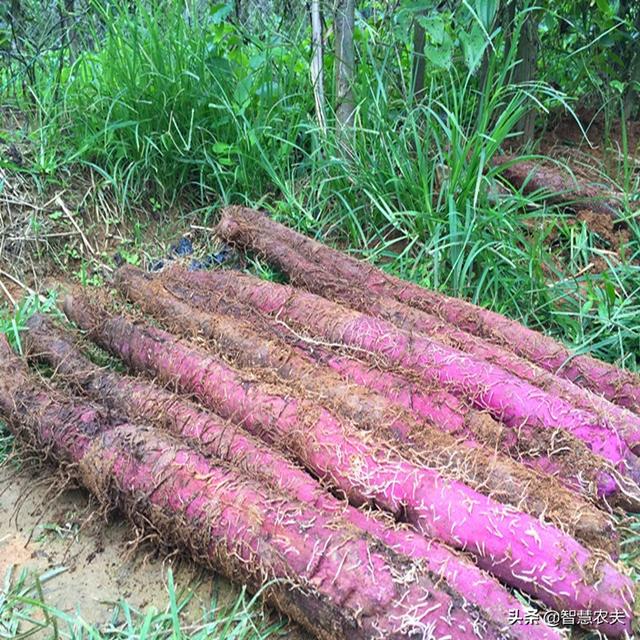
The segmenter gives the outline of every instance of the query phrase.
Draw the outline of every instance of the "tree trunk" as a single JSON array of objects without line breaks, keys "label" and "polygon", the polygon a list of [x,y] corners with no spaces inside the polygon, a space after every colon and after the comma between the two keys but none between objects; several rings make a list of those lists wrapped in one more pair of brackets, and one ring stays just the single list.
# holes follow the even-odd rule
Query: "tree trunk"
[{"label": "tree trunk", "polygon": [[[520,32],[517,51],[517,63],[514,69],[512,81],[517,84],[525,84],[534,80],[536,76],[536,69],[539,41],[537,33],[539,18],[539,13],[535,11],[529,11],[526,16]],[[531,108],[521,119],[516,128],[522,132],[521,145],[528,145],[534,139],[536,111]]]},{"label": "tree trunk", "polygon": [[317,121],[323,135],[326,134],[325,99],[324,87],[323,52],[323,37],[322,20],[319,0],[312,0],[311,5],[312,45],[312,57],[310,70],[315,102]]},{"label": "tree trunk", "polygon": [[425,12],[421,12],[416,17],[414,22],[413,45],[412,89],[412,94],[415,102],[419,102],[424,97],[425,89],[425,74],[426,64],[424,52],[425,42],[425,31],[424,26],[420,23],[418,19]]},{"label": "tree trunk", "polygon": [[355,106],[354,101],[353,89],[355,62],[354,42],[353,38],[355,18],[355,0],[337,0],[335,14],[335,80],[336,102],[336,124],[338,137],[344,144],[347,130],[351,128],[353,124]]}]

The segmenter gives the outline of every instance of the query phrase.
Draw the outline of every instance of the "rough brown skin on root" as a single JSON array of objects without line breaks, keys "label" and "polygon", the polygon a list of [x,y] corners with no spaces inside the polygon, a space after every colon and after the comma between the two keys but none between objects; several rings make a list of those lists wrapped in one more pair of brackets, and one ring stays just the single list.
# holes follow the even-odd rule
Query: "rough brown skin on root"
[{"label": "rough brown skin on root", "polygon": [[[506,429],[485,412],[478,411],[456,398],[448,398],[441,390],[430,388],[416,380],[410,373],[397,368],[390,372],[383,362],[366,362],[354,359],[361,370],[379,380],[384,394],[394,400],[401,400],[406,407],[417,412],[421,396],[433,397],[436,405],[441,402],[463,421],[465,431],[459,435],[464,438],[464,433],[471,432],[476,440],[490,449],[499,451],[529,467],[557,478],[571,491],[578,493],[608,512],[617,503],[604,501],[596,492],[598,474],[608,466],[605,460],[591,452],[585,444],[563,429],[550,430],[530,427],[519,429]],[[322,362],[335,358],[337,348],[332,350],[310,341],[301,340],[296,337],[295,344],[316,359]],[[292,336],[289,332],[283,332],[281,324],[272,323],[263,331],[271,331],[287,340]]]},{"label": "rough brown skin on root", "polygon": [[440,343],[433,337],[400,329],[388,321],[344,306],[302,289],[266,281],[252,275],[226,270],[206,272],[190,272],[175,266],[173,271],[195,290],[205,289],[213,305],[228,298],[235,299],[294,327],[299,331],[310,332],[317,340],[338,343],[361,352],[371,359],[382,360],[388,368],[401,368],[412,372],[419,380],[445,389],[459,398],[471,402],[476,408],[486,410],[510,428],[536,427],[551,430],[563,428],[582,440],[596,453],[610,463],[599,475],[598,492],[608,500],[615,499],[631,511],[640,507],[640,462],[629,450],[623,440],[595,416],[485,360]]},{"label": "rough brown skin on root", "polygon": [[[126,362],[131,368],[175,384],[182,392],[193,393],[208,408],[243,425],[269,442],[280,441],[315,474],[334,483],[354,500],[372,501],[394,514],[406,513],[406,518],[422,532],[473,554],[480,565],[509,584],[520,588],[555,608],[629,610],[634,591],[631,581],[602,554],[591,553],[570,536],[526,514],[504,506],[458,482],[444,479],[436,470],[409,462],[394,451],[394,447],[354,432],[321,407],[313,407],[292,396],[282,396],[215,358],[156,328],[135,326],[122,317],[111,317],[97,325],[89,324],[93,315],[67,299],[64,308],[69,317],[91,333],[93,339]],[[601,625],[610,634],[622,634],[629,625],[629,616],[614,625]],[[586,583],[585,565],[600,572],[596,583]]]},{"label": "rough brown skin on root", "polygon": [[[558,467],[557,474],[566,481],[567,486],[582,493],[590,499],[597,500],[594,483],[598,474],[606,464],[604,460],[593,453],[578,439],[561,429],[554,431],[529,427],[515,430],[515,442],[512,434],[485,412],[474,409],[459,399],[454,399],[456,406],[463,406],[468,429],[472,431],[476,440],[492,448],[497,447],[511,457],[535,468],[535,461],[542,456],[551,458]],[[322,343],[287,325],[283,322],[259,313],[247,306],[227,298],[218,298],[213,306],[207,294],[192,289],[175,279],[164,281],[166,288],[176,297],[192,306],[207,310],[214,306],[216,311],[241,320],[250,317],[252,325],[256,326],[264,334],[270,334],[311,355],[314,359],[322,361],[334,354],[355,359],[363,358],[363,354],[335,344]],[[411,372],[394,367],[390,368],[388,363],[366,354],[369,363],[360,362],[372,371],[389,372],[400,378],[399,388],[404,389],[414,389],[417,396],[425,390],[428,394],[430,389]],[[438,388],[437,393],[441,394],[442,390]],[[575,476],[579,478],[578,482],[574,481]]]},{"label": "rough brown skin on root", "polygon": [[[567,428],[564,418],[573,423],[571,431],[578,434],[602,455],[614,461],[618,472],[616,482],[622,491],[611,494],[612,479],[598,483],[599,493],[608,502],[633,511],[640,510],[640,460],[631,452],[640,436],[640,418],[629,411],[574,384],[569,380],[557,376],[507,350],[444,322],[423,310],[411,307],[382,292],[371,292],[375,287],[366,287],[307,259],[279,237],[281,225],[276,225],[276,233],[258,233],[256,227],[265,218],[256,212],[236,208],[225,214],[220,222],[221,232],[235,237],[238,242],[262,254],[289,274],[294,282],[317,294],[392,323],[405,330],[421,334],[445,347],[468,353],[476,360],[487,362],[501,372],[541,389],[545,395],[545,401],[531,403],[525,421],[532,427],[529,417],[545,404],[555,405],[554,414],[564,416],[561,426]],[[582,427],[571,416],[571,407],[582,413]],[[525,398],[539,396],[533,388],[528,393],[514,394]],[[186,281],[201,277],[191,275]],[[286,229],[280,235],[292,233]],[[609,434],[605,440],[605,429]]]},{"label": "rough brown skin on root", "polygon": [[285,381],[301,393],[307,393],[330,408],[368,429],[390,425],[396,422],[415,422],[403,407],[394,404],[358,385],[350,384],[329,369],[301,356],[283,342],[261,335],[253,319],[245,318],[238,321],[222,314],[204,313],[189,306],[168,291],[160,280],[132,266],[119,268],[115,277],[116,285],[122,294],[140,307],[143,311],[158,319],[171,332],[180,334],[193,340],[205,339],[204,344],[213,349],[227,361],[253,371],[265,380],[271,378],[275,384]]},{"label": "rough brown skin on root", "polygon": [[[210,413],[204,412],[198,405],[162,387],[138,378],[126,376],[111,370],[99,367],[82,354],[82,349],[89,345],[79,336],[61,328],[50,319],[40,314],[36,314],[27,321],[27,330],[22,340],[28,359],[48,363],[53,369],[53,377],[56,382],[61,382],[99,402],[113,412],[133,420],[141,420],[159,426],[198,449],[201,453],[232,462],[237,467],[250,472],[255,479],[276,489],[270,469],[264,469],[254,463],[250,457],[253,450],[268,451],[273,458],[272,464],[282,463],[284,472],[293,467],[297,472],[304,473],[300,468],[245,432],[238,426]],[[287,483],[283,480],[280,488],[287,492]]]},{"label": "rough brown skin on root", "polygon": [[589,184],[585,180],[573,175],[570,170],[555,165],[551,166],[535,160],[522,160],[514,161],[514,157],[509,155],[493,157],[493,165],[501,168],[499,175],[517,189],[521,189],[526,194],[538,193],[545,194],[548,202],[555,204],[566,205],[575,210],[581,209],[587,206],[595,212],[615,219],[623,207],[622,198],[616,198],[612,192],[593,184]]},{"label": "rough brown skin on root", "polygon": [[[268,251],[268,245],[275,242],[280,250],[284,244],[292,251],[337,276],[374,294],[392,297],[403,303],[433,314],[463,330],[502,346],[548,370],[604,396],[609,400],[640,414],[640,376],[595,359],[587,355],[577,355],[555,340],[505,317],[462,300],[441,294],[389,275],[369,264],[355,259],[283,226],[257,211],[241,207],[229,207],[224,212],[217,229],[218,234],[227,241],[268,255],[269,260],[291,276],[290,267],[291,263],[284,254]],[[635,450],[640,451],[640,442],[629,444]]]},{"label": "rough brown skin on root", "polygon": [[[367,314],[385,319],[403,329],[427,335],[440,343],[470,354],[493,364],[510,373],[542,389],[546,392],[592,414],[594,419],[607,426],[615,437],[621,436],[632,447],[640,438],[640,417],[579,386],[564,378],[557,376],[498,345],[492,344],[430,314],[402,303],[391,296],[375,293],[341,277],[308,259],[285,243],[267,234],[257,234],[252,226],[245,224],[241,215],[237,215],[228,224],[224,217],[220,225],[227,229],[233,226],[236,237],[268,260],[276,260],[290,276],[291,281],[314,293]],[[640,470],[632,471],[639,463],[629,451],[629,477],[640,477]]]},{"label": "rough brown skin on root", "polygon": [[[600,424],[609,431],[611,440],[619,439],[621,450],[625,449],[622,475],[619,480],[624,489],[622,502],[615,502],[607,495],[607,500],[630,510],[640,510],[640,490],[636,484],[640,476],[640,462],[627,447],[629,443],[633,444],[640,435],[640,418],[629,411],[561,377],[557,376],[505,349],[466,332],[422,310],[411,307],[387,295],[375,294],[309,260],[272,234],[258,234],[254,226],[244,221],[252,215],[242,210],[230,219],[223,217],[220,224],[225,230],[233,229],[233,234],[241,243],[280,265],[290,276],[291,280],[311,292],[348,307],[388,321],[402,329],[429,337],[442,345],[467,353],[541,389],[550,397],[562,400],[565,404],[584,411],[592,422]],[[405,376],[411,376],[411,372],[403,372]]]},{"label": "rough brown skin on root", "polygon": [[[136,327],[122,317],[110,317],[96,325],[91,323],[93,314],[67,298],[64,306],[68,317],[90,332],[93,339],[126,362],[133,369],[175,384],[183,392],[196,394],[200,402],[212,410],[243,425],[269,442],[280,441],[315,474],[334,483],[354,500],[372,501],[394,514],[402,514],[422,532],[473,554],[480,565],[508,583],[534,595],[553,608],[628,610],[633,591],[630,580],[602,554],[591,553],[573,538],[529,515],[504,506],[459,482],[443,478],[436,470],[410,462],[397,453],[392,445],[354,431],[321,407],[313,407],[291,395],[281,395],[224,363],[163,331],[149,326]],[[601,571],[597,584],[586,583],[583,568],[586,564]],[[613,625],[603,624],[607,632],[619,634],[629,625],[626,619]]]},{"label": "rough brown skin on root", "polygon": [[171,329],[189,337],[202,336],[211,339],[211,345],[234,364],[246,368],[260,367],[260,371],[273,371],[303,395],[308,388],[337,415],[348,415],[359,428],[363,426],[381,439],[397,440],[407,446],[401,449],[406,457],[440,470],[449,477],[460,480],[499,501],[553,523],[580,540],[588,547],[602,550],[617,558],[619,552],[617,537],[612,521],[594,506],[567,490],[554,478],[536,473],[498,453],[480,446],[466,445],[450,435],[437,430],[436,425],[423,425],[401,407],[387,402],[383,397],[357,385],[349,384],[331,370],[296,352],[284,342],[266,338],[245,321],[232,320],[222,315],[200,312],[170,295],[159,281],[133,268],[122,268],[116,278],[118,285],[127,295]]},{"label": "rough brown skin on root", "polygon": [[[517,431],[516,437],[518,453],[515,457],[522,455],[531,460],[538,456],[549,455],[565,465],[566,477],[576,477],[579,487],[590,496],[595,495],[595,489],[588,491],[589,484],[595,488],[595,479],[607,465],[605,461],[591,452],[585,445],[569,434],[561,430],[542,429],[523,425]],[[270,333],[277,336],[294,337],[297,345],[305,343],[302,330],[288,331],[284,322],[258,313],[254,310],[240,305],[231,307],[228,298],[199,292],[184,286],[180,277],[173,278],[171,270],[161,276],[166,287],[177,297],[193,306],[203,309],[224,309],[242,321],[249,318],[252,324],[260,323],[260,329],[263,334]],[[408,386],[417,384],[411,373],[393,368],[393,372],[406,379],[404,383]],[[325,346],[310,339],[306,345],[313,354],[323,353]],[[481,412],[476,412],[478,419],[469,427],[479,429],[476,435],[482,436],[481,431],[486,423]],[[507,438],[512,430],[502,430],[502,440],[501,445],[507,453],[514,454],[514,450],[507,448]],[[374,366],[383,371],[389,371],[389,364],[373,358]],[[572,489],[577,486],[572,482]],[[575,443],[575,449],[570,448]],[[572,469],[571,463],[576,463]],[[495,442],[488,442],[493,446]]]},{"label": "rough brown skin on root", "polygon": [[[77,476],[104,504],[121,509],[139,526],[154,531],[163,542],[187,551],[199,562],[255,589],[270,582],[266,596],[282,611],[301,623],[320,640],[361,640],[413,638],[421,623],[435,622],[441,634],[447,629],[453,637],[474,638],[473,629],[494,639],[507,637],[468,605],[435,588],[431,579],[413,564],[340,521],[306,509],[302,504],[274,496],[228,465],[214,464],[180,443],[148,427],[108,421],[91,407],[39,386],[25,373],[18,359],[0,353],[0,411],[19,434],[30,433],[32,438],[51,448],[53,457],[75,465]],[[438,606],[444,615],[429,613],[430,605]]]},{"label": "rough brown skin on root", "polygon": [[[392,375],[398,378],[386,391],[394,402],[398,393],[402,394],[409,390],[408,408],[415,411],[415,399],[423,393],[434,393],[438,403],[444,392],[445,402],[461,409],[466,430],[453,432],[458,437],[469,440],[469,432],[473,434],[473,439],[491,449],[495,449],[532,468],[548,473],[548,465],[539,463],[543,458],[551,461],[555,475],[572,491],[576,491],[609,511],[611,505],[600,500],[596,490],[597,478],[606,463],[603,459],[592,453],[584,443],[562,429],[552,430],[531,428],[514,430],[506,429],[485,412],[479,411],[455,398],[446,398],[447,394],[440,389],[429,389],[423,384],[416,382],[411,373],[393,368]],[[229,299],[217,299],[216,311],[242,322],[249,317],[252,326],[264,336],[269,335],[282,340],[320,362],[325,362],[337,355],[355,361],[378,378],[389,371],[386,363],[374,361],[370,363],[357,360],[362,354],[334,345],[323,344],[296,331],[282,322]],[[179,283],[172,281],[163,283],[175,297],[197,308],[210,309],[209,298]]]},{"label": "rough brown skin on root", "polygon": [[[286,380],[287,385],[323,404],[335,412],[357,422],[360,427],[373,430],[380,427],[389,428],[395,423],[407,431],[422,430],[410,411],[361,385],[349,382],[329,368],[318,364],[316,360],[302,353],[269,326],[269,318],[252,312],[246,308],[237,308],[233,314],[200,311],[188,302],[194,302],[191,289],[180,287],[173,281],[164,283],[150,274],[146,274],[134,267],[122,267],[116,274],[116,284],[122,293],[146,312],[159,319],[164,327],[213,349],[230,363],[259,374],[261,378],[276,383]],[[487,421],[482,428],[484,433],[489,427],[488,422],[492,422],[496,431],[502,430],[487,414]],[[438,428],[437,424],[427,423],[432,428]]]},{"label": "rough brown skin on root", "polygon": [[[640,417],[573,383],[569,380],[559,377],[505,349],[466,332],[432,315],[399,302],[394,297],[373,295],[368,291],[329,272],[321,266],[307,260],[300,254],[295,254],[288,246],[281,243],[277,244],[268,237],[261,236],[259,240],[265,257],[277,255],[279,260],[286,263],[293,282],[311,292],[370,315],[382,318],[403,329],[428,336],[443,344],[482,359],[542,389],[546,392],[590,413],[599,422],[608,426],[613,434],[618,434],[632,444],[640,437]],[[249,230],[242,230],[243,236],[254,237]],[[637,462],[631,457],[630,466]]]},{"label": "rough brown skin on root", "polygon": [[400,525],[378,512],[360,511],[335,498],[308,474],[278,453],[237,427],[160,387],[136,377],[126,376],[98,367],[81,354],[78,336],[61,329],[46,317],[36,314],[28,322],[29,331],[21,338],[30,358],[41,360],[53,367],[55,379],[72,385],[117,413],[123,413],[130,419],[149,421],[176,435],[206,455],[229,462],[260,483],[299,501],[311,508],[342,516],[345,520],[383,542],[397,553],[416,560],[422,567],[448,584],[460,596],[456,599],[475,603],[488,619],[494,620],[502,627],[510,627],[514,637],[530,640],[551,640],[549,630],[543,627],[536,629],[536,639],[532,638],[530,628],[525,624],[510,625],[509,621],[513,611],[520,611],[520,618],[524,618],[525,612],[518,601],[493,579],[479,569],[465,556],[460,555],[434,540],[423,537],[406,525]]}]

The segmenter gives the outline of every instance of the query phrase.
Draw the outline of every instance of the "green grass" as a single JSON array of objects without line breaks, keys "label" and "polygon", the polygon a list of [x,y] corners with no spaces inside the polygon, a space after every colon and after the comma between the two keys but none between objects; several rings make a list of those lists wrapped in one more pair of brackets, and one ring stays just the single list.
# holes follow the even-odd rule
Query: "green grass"
[{"label": "green grass", "polygon": [[64,569],[53,569],[41,575],[34,575],[24,570],[15,576],[13,570],[7,571],[0,597],[0,638],[23,639],[31,637],[72,640],[179,640],[183,638],[193,640],[264,640],[277,637],[283,623],[270,623],[261,612],[258,595],[249,598],[243,590],[233,601],[221,602],[214,598],[209,604],[197,603],[197,613],[186,613],[186,609],[195,602],[192,589],[177,590],[171,570],[167,571],[167,600],[164,609],[149,608],[143,611],[137,609],[124,600],[115,603],[110,618],[99,625],[86,623],[80,615],[59,610],[46,602],[43,587]]},{"label": "green grass", "polygon": [[0,420],[0,466],[5,462],[10,455],[13,449],[13,438],[6,427],[6,425]]},{"label": "green grass", "polygon": [[[630,240],[625,259],[605,273],[582,272],[594,258],[604,257],[592,233],[580,226],[569,226],[560,211],[545,207],[539,197],[496,192],[501,173],[490,162],[514,136],[517,122],[534,103],[542,110],[570,107],[570,99],[541,81],[522,87],[509,83],[513,50],[503,59],[491,58],[484,88],[461,66],[430,73],[426,98],[419,104],[408,101],[404,90],[410,79],[406,47],[372,24],[362,31],[358,43],[361,61],[356,86],[359,107],[349,153],[342,152],[331,126],[325,136],[316,125],[308,73],[308,33],[304,27],[251,35],[226,21],[185,21],[182,3],[140,5],[135,15],[116,2],[112,13],[104,17],[105,31],[67,69],[58,92],[51,85],[53,76],[41,75],[33,90],[40,106],[31,136],[41,158],[56,149],[58,172],[88,166],[108,183],[125,213],[140,204],[157,212],[175,200],[202,208],[202,223],[211,224],[215,205],[237,202],[263,206],[285,223],[367,256],[404,277],[491,308],[550,333],[579,350],[590,349],[599,357],[637,369],[640,346],[638,311],[640,232],[637,216],[627,211]],[[616,173],[628,194],[638,189],[638,179],[624,154]],[[501,51],[499,34],[493,46]]]},{"label": "green grass", "polygon": [[26,323],[30,317],[36,313],[50,313],[55,315],[59,315],[56,305],[56,292],[52,291],[47,296],[43,296],[32,293],[28,295],[15,307],[5,306],[0,308],[0,334],[4,334],[12,346],[14,346],[22,354],[22,346],[20,336],[21,332],[24,331]]},{"label": "green grass", "polygon": [[631,518],[627,528],[627,532],[622,542],[622,548],[621,561],[631,569],[633,578],[636,582],[640,583],[640,516],[636,516]]},{"label": "green grass", "polygon": [[10,638],[29,637],[38,631],[45,630],[50,627],[54,630],[53,637],[58,633],[55,622],[48,614],[47,608],[43,601],[43,586],[62,572],[65,569],[53,569],[38,576],[32,576],[26,571],[22,571],[18,576],[14,576],[14,572],[11,567],[3,577],[3,585],[0,594],[0,638]]},{"label": "green grass", "polygon": [[[39,312],[56,314],[55,299],[55,293],[51,293],[48,297],[42,297],[35,294],[30,294],[16,307],[8,306],[0,307],[0,334],[5,335],[10,343],[22,353],[22,346],[19,334],[24,330],[26,321],[35,313]],[[0,465],[8,458],[13,448],[13,438],[4,424],[0,420]]]}]

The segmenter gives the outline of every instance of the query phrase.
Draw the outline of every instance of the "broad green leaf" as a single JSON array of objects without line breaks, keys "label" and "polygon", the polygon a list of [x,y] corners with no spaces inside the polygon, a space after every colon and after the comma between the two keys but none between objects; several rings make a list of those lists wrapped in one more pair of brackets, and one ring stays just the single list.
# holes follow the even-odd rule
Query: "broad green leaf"
[{"label": "broad green leaf", "polygon": [[461,31],[459,35],[463,50],[465,63],[469,71],[473,72],[480,63],[483,54],[488,44],[481,27],[476,23],[469,32]]},{"label": "broad green leaf", "polygon": [[446,33],[445,28],[445,23],[442,17],[436,14],[432,14],[427,16],[419,16],[418,21],[424,28],[427,35],[428,35],[431,42],[436,45],[440,45],[444,43]]},{"label": "broad green leaf", "polygon": [[603,12],[604,14],[608,16],[612,14],[612,10],[613,8],[608,0],[596,0],[596,4],[599,10]]},{"label": "broad green leaf", "polygon": [[590,298],[586,300],[582,306],[581,312],[583,315],[587,315],[590,312],[593,307],[593,300],[594,299]]},{"label": "broad green leaf", "polygon": [[250,89],[252,82],[251,78],[248,76],[238,82],[233,93],[233,96],[238,105],[243,106],[249,102],[250,98]]},{"label": "broad green leaf", "polygon": [[255,55],[251,56],[249,60],[249,66],[251,70],[256,70],[263,66],[266,60],[266,56],[265,52],[260,52]]},{"label": "broad green leaf", "polygon": [[621,94],[624,93],[625,89],[625,83],[617,80],[611,80],[610,82],[610,86],[615,90]]},{"label": "broad green leaf", "polygon": [[453,55],[453,44],[450,38],[447,37],[441,45],[437,46],[427,43],[425,46],[425,56],[431,63],[440,68],[445,69],[450,67]]},{"label": "broad green leaf", "polygon": [[234,149],[233,145],[221,142],[217,142],[212,145],[212,151],[216,154],[226,154],[230,152],[230,151]]}]

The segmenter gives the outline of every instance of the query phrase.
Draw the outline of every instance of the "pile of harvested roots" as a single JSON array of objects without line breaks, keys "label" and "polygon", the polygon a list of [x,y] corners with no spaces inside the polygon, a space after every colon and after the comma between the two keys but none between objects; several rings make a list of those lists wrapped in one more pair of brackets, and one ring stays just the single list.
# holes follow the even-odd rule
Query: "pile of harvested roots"
[{"label": "pile of harvested roots", "polygon": [[[43,380],[2,343],[0,411],[15,433],[68,470],[98,498],[197,560],[254,589],[264,587],[267,600],[320,639],[335,640],[418,638],[561,638],[563,626],[580,625],[618,638],[632,632],[635,586],[620,564],[615,515],[640,510],[640,380],[634,375],[584,355],[576,356],[556,342],[499,315],[400,280],[283,227],[256,211],[234,207],[224,210],[217,232],[225,241],[263,257],[289,277],[290,285],[278,284],[227,269],[196,273],[175,265],[153,275],[125,265],[114,279],[121,300],[72,291],[64,298],[63,311],[82,333],[35,315],[23,340],[29,360],[47,362],[51,380]],[[86,353],[89,340],[124,362],[129,376],[93,363]]]}]

